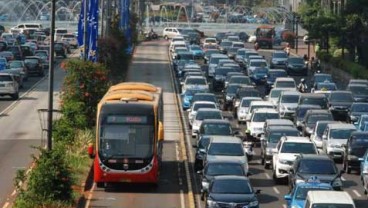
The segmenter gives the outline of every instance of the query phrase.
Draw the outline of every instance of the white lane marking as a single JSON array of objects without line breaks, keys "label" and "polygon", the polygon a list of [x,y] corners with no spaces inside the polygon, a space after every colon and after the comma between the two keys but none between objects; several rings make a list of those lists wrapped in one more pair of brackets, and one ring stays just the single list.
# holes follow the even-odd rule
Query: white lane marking
[{"label": "white lane marking", "polygon": [[96,187],[95,188],[96,184],[94,182],[92,186],[92,187],[88,195],[87,200],[85,206],[85,208],[89,208],[90,206],[91,201],[93,193],[93,191],[94,191]]},{"label": "white lane marking", "polygon": [[287,208],[287,205],[285,204],[281,205],[284,207],[282,208]]},{"label": "white lane marking", "polygon": [[346,179],[342,176],[341,175],[341,180],[344,181],[346,181]]},{"label": "white lane marking", "polygon": [[181,208],[184,208],[185,207],[185,203],[184,194],[183,190],[180,190],[180,196]]},{"label": "white lane marking", "polygon": [[356,190],[354,189],[352,190],[354,194],[358,197],[361,197],[361,194]]},{"label": "white lane marking", "polygon": [[276,188],[278,187],[273,187],[273,191],[274,190],[276,194],[280,194],[280,191]]},{"label": "white lane marking", "polygon": [[267,173],[265,173],[267,179],[271,179],[271,176]]},{"label": "white lane marking", "polygon": [[7,208],[8,207],[10,203],[8,202],[6,202],[3,206],[2,208]]}]

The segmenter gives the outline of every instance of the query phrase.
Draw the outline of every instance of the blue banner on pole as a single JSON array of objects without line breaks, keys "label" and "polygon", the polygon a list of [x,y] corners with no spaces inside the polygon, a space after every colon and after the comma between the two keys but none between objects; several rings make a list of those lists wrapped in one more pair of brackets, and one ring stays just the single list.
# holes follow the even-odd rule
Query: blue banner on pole
[{"label": "blue banner on pole", "polygon": [[131,37],[130,18],[130,9],[129,11],[130,4],[130,0],[121,0],[121,4],[120,19],[120,28],[124,31],[126,40],[128,44],[127,53],[131,54],[132,52],[132,42]]},{"label": "blue banner on pole", "polygon": [[[98,8],[98,4],[99,0],[82,0],[81,11],[79,16],[78,27],[78,44],[80,49],[84,50],[88,50],[88,52],[87,59],[91,61],[96,62],[97,60],[97,54],[98,48],[97,44],[98,38],[98,17],[99,13]],[[88,39],[84,40],[84,1],[87,1],[87,34],[87,38]],[[84,55],[84,53],[81,53],[82,58]]]}]

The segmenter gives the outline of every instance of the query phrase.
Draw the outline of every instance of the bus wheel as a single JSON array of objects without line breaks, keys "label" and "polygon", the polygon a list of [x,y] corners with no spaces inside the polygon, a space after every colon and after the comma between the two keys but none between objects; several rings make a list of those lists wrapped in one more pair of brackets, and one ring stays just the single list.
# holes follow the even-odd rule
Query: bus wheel
[{"label": "bus wheel", "polygon": [[106,185],[102,182],[96,182],[97,189],[98,188],[104,188],[105,186]]}]

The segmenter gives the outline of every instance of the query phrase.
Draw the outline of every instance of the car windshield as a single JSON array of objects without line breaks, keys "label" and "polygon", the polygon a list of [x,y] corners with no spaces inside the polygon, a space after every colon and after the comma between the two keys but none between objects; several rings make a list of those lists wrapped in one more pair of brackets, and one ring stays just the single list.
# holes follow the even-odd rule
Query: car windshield
[{"label": "car windshield", "polygon": [[245,97],[261,97],[261,96],[258,90],[240,90],[242,91],[238,91],[238,94],[240,98]]},{"label": "car windshield", "polygon": [[316,134],[321,137],[322,137],[324,130],[325,130],[328,123],[319,123],[316,128],[318,128],[316,130]]},{"label": "car windshield", "polygon": [[229,85],[226,89],[226,93],[231,94],[235,94],[239,87],[239,85]]},{"label": "car windshield", "polygon": [[211,155],[232,156],[244,156],[244,151],[241,143],[211,143],[209,147],[208,154]]},{"label": "car windshield", "polygon": [[285,53],[274,53],[273,56],[273,58],[288,58],[287,54]]},{"label": "car windshield", "polygon": [[251,67],[266,67],[267,66],[266,62],[262,61],[252,61],[250,64]]},{"label": "car windshield", "polygon": [[244,56],[245,54],[245,50],[238,50],[237,53],[237,55]]},{"label": "car windshield", "polygon": [[327,101],[325,97],[321,98],[312,98],[304,97],[303,99],[302,97],[300,104],[317,105],[321,107],[322,108],[326,108],[327,106]]},{"label": "car windshield", "polygon": [[332,83],[320,83],[318,85],[317,83],[317,87],[316,90],[327,91],[331,91],[336,90],[336,85]]},{"label": "car windshield", "polygon": [[220,45],[220,46],[224,47],[228,47],[232,45],[232,42],[230,41],[222,41]]},{"label": "car windshield", "polygon": [[330,96],[330,101],[335,102],[353,102],[353,98],[351,93],[331,93]]},{"label": "car windshield", "polygon": [[351,135],[352,132],[357,131],[354,129],[331,129],[330,133],[330,137],[333,139],[348,139]]},{"label": "car windshield", "polygon": [[269,75],[268,73],[269,78],[273,79],[274,80],[278,77],[287,77],[287,75],[286,71],[269,71]]},{"label": "car windshield", "polygon": [[208,57],[212,54],[217,54],[221,53],[217,50],[208,50],[205,52],[205,56],[209,56]]},{"label": "car windshield", "polygon": [[278,98],[281,94],[282,90],[271,90],[270,95],[268,95],[272,98]]},{"label": "car windshield", "polygon": [[308,110],[313,109],[319,109],[317,108],[298,108],[297,111],[297,117],[300,119],[304,118],[305,115]]},{"label": "car windshield", "polygon": [[12,61],[9,63],[9,67],[12,68],[23,68],[22,62],[20,61]]},{"label": "car windshield", "polygon": [[27,64],[29,63],[32,64],[37,64],[38,63],[38,59],[26,59],[23,61]]},{"label": "car windshield", "polygon": [[235,48],[230,48],[228,49],[228,53],[232,53],[235,54],[239,48],[237,47],[233,47]]},{"label": "car windshield", "polygon": [[279,114],[277,113],[265,113],[261,112],[263,113],[255,113],[252,120],[254,122],[264,122],[268,119],[279,119]]},{"label": "car windshield", "polygon": [[185,83],[187,85],[206,85],[206,82],[204,78],[189,78],[191,79],[187,79]]},{"label": "car windshield", "polygon": [[331,75],[325,74],[319,74],[321,75],[316,75],[314,78],[314,79],[316,83],[320,82],[329,81],[329,82],[333,82],[332,79]]},{"label": "car windshield", "polygon": [[182,53],[178,55],[180,55],[180,60],[194,60],[194,58],[192,54],[191,54]]},{"label": "car windshield", "polygon": [[248,181],[244,180],[216,180],[213,184],[212,186],[211,193],[222,194],[249,194],[253,193],[253,191]]},{"label": "car windshield", "polygon": [[202,49],[198,46],[191,46],[191,50],[200,50]]},{"label": "car windshield", "polygon": [[230,135],[232,134],[232,130],[230,124],[212,123],[205,123],[207,124],[203,124],[203,128],[204,132],[202,132],[206,135]]},{"label": "car windshield", "polygon": [[197,103],[193,106],[193,110],[196,111],[201,108],[211,108],[215,109],[216,107],[217,106],[213,103]]},{"label": "car windshield", "polygon": [[267,74],[268,73],[268,69],[264,67],[258,67],[254,69],[253,73],[256,74]]},{"label": "car windshield", "polygon": [[351,92],[355,95],[368,95],[368,88],[365,86],[350,86],[349,88]]},{"label": "car windshield", "polygon": [[337,203],[339,204],[331,203],[327,203],[329,204],[323,203],[324,204],[320,203],[314,203],[313,206],[313,208],[354,208],[354,206],[350,204],[345,204]]},{"label": "car windshield", "polygon": [[295,82],[291,81],[278,81],[277,83],[276,81],[275,87],[280,88],[295,88]]},{"label": "car windshield", "polygon": [[307,119],[307,123],[310,124],[314,124],[318,121],[328,121],[332,120],[330,121],[334,120],[332,119],[332,115],[328,114],[317,114],[313,115],[310,115]]},{"label": "car windshield", "polygon": [[305,154],[315,154],[317,153],[315,147],[313,143],[292,142],[284,142],[282,146],[281,153],[288,153]]},{"label": "car windshield", "polygon": [[[229,71],[229,68],[216,68],[215,71],[215,75],[220,76],[226,76]],[[232,69],[231,71],[233,71]]]},{"label": "car windshield", "polygon": [[244,175],[244,170],[241,164],[233,163],[212,163],[208,164],[204,171],[204,175],[212,176],[225,175],[237,175],[241,176]]},{"label": "car windshield", "polygon": [[271,143],[278,143],[282,136],[299,136],[299,132],[297,130],[295,131],[289,131],[275,132],[271,132],[268,137],[268,142]]},{"label": "car windshield", "polygon": [[206,38],[205,43],[216,43],[216,39],[207,39]]},{"label": "car windshield", "polygon": [[262,100],[260,99],[244,99],[243,101],[242,99],[241,106],[242,107],[249,107],[250,103],[255,100]]},{"label": "car windshield", "polygon": [[0,82],[9,81],[13,81],[10,75],[0,75]]},{"label": "car windshield", "polygon": [[351,140],[352,147],[353,146],[359,146],[359,147],[363,146],[367,146],[368,144],[368,136],[366,135],[355,135],[354,139]]},{"label": "car windshield", "polygon": [[36,51],[35,54],[35,56],[43,57],[47,57],[47,52]]},{"label": "car windshield", "polygon": [[222,116],[220,111],[202,111],[198,112],[196,116],[196,120],[213,119],[222,119]]},{"label": "car windshield", "polygon": [[368,112],[368,104],[364,103],[365,104],[353,104],[351,108],[351,111],[354,112]]},{"label": "car windshield", "polygon": [[247,77],[232,77],[229,82],[232,83],[242,84],[249,85],[251,84],[250,79]]},{"label": "car windshield", "polygon": [[281,103],[298,103],[299,97],[299,95],[283,95],[281,98]]},{"label": "car windshield", "polygon": [[298,168],[298,172],[304,174],[315,174],[328,175],[332,175],[337,173],[337,170],[335,166],[333,161],[329,160],[301,160]]},{"label": "car windshield", "polygon": [[217,103],[216,97],[212,95],[195,95],[193,98],[193,102],[198,101],[208,101],[212,102]]},{"label": "car windshield", "polygon": [[328,187],[316,186],[310,186],[306,187],[298,187],[298,188],[295,194],[295,199],[298,200],[305,200],[307,196],[308,191],[313,190],[330,190],[332,189]]},{"label": "car windshield", "polygon": [[289,58],[288,61],[289,64],[304,64],[304,60],[301,58]]}]

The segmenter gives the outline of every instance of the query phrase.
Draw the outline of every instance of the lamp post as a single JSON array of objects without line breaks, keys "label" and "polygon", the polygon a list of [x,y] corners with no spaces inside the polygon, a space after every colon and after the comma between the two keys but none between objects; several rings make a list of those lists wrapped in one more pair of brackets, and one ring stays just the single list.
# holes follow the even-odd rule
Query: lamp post
[{"label": "lamp post", "polygon": [[52,122],[53,118],[52,119],[53,113],[53,98],[54,70],[54,45],[55,39],[54,41],[55,35],[54,37],[55,29],[55,16],[56,10],[55,8],[56,0],[52,0],[51,23],[51,35],[50,33],[51,38],[50,43],[49,72],[49,76],[48,99],[48,104],[47,125],[47,148],[48,150],[52,150],[52,134],[53,126]]},{"label": "lamp post", "polygon": [[84,0],[84,24],[83,39],[84,47],[83,56],[83,60],[86,61],[87,59],[88,54],[88,50],[87,46],[88,47],[86,43],[87,41],[87,34],[88,24],[87,19],[88,13],[87,15],[88,8],[87,10],[88,2],[90,0]]}]

